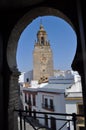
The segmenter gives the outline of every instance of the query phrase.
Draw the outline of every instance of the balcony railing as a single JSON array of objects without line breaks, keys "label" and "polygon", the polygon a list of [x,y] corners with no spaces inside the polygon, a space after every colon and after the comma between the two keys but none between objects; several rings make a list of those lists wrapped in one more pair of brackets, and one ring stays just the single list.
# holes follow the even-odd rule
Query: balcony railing
[{"label": "balcony railing", "polygon": [[[63,122],[61,127],[59,129],[55,129],[58,130],[63,130],[63,129],[66,125],[66,130],[72,130],[70,127],[70,123],[72,122],[74,128],[72,129],[75,130],[76,130],[77,122],[80,117],[84,118],[84,117],[83,115],[75,114],[76,113],[71,114],[61,113],[45,112],[31,111],[25,110],[27,111],[23,110],[15,110],[13,111],[18,113],[19,123],[19,130],[30,130],[32,129],[27,129],[27,124],[28,124],[35,130],[41,129],[44,130],[54,130],[54,129],[51,128],[45,125],[41,125],[39,122],[40,119],[45,119],[45,116],[41,116],[44,115],[48,115],[52,116],[52,115],[56,116],[56,114],[58,118],[55,118],[55,120],[61,121]],[[47,120],[51,120],[51,118],[47,117]]]},{"label": "balcony railing", "polygon": [[55,106],[51,105],[42,104],[42,108],[43,108],[50,111],[54,111],[54,107]]}]

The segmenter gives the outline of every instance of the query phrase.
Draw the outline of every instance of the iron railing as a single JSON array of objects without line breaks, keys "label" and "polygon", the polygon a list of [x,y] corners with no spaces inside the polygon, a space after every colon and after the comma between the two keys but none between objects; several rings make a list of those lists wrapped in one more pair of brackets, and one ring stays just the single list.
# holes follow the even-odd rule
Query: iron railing
[{"label": "iron railing", "polygon": [[51,105],[42,104],[42,108],[49,110],[54,111],[54,107],[55,106]]},{"label": "iron railing", "polygon": [[[40,129],[44,130],[42,129],[47,130],[55,130],[51,128],[49,128],[49,127],[45,125],[41,125],[39,122],[40,119],[44,119],[44,116],[41,115],[54,115],[54,116],[58,115],[56,116],[60,118],[56,118],[55,119],[55,120],[59,120],[64,122],[60,128],[57,130],[61,130],[66,126],[67,129],[65,130],[72,130],[70,126],[70,122],[74,123],[73,124],[73,126],[74,128],[72,129],[77,130],[76,128],[78,120],[79,118],[80,120],[80,117],[84,118],[84,116],[79,114],[71,113],[73,114],[61,113],[46,112],[32,111],[24,110],[18,109],[20,110],[14,109],[15,110],[13,111],[18,113],[19,123],[19,130],[27,130],[26,125],[26,123],[29,123],[32,127],[34,130],[38,130]],[[52,119],[48,117],[47,117],[48,120]],[[67,127],[68,124],[68,129]],[[63,117],[61,118],[59,117]]]}]

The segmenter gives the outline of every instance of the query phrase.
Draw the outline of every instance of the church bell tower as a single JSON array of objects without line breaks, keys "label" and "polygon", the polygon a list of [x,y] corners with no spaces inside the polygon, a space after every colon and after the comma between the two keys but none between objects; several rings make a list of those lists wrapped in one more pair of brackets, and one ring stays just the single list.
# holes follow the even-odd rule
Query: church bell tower
[{"label": "church bell tower", "polygon": [[37,80],[42,83],[43,82],[45,82],[49,80],[47,79],[51,76],[53,76],[53,61],[52,52],[49,41],[47,39],[47,34],[45,30],[44,29],[43,25],[41,23],[39,31],[37,33],[37,42],[35,42],[33,54],[33,80]]}]

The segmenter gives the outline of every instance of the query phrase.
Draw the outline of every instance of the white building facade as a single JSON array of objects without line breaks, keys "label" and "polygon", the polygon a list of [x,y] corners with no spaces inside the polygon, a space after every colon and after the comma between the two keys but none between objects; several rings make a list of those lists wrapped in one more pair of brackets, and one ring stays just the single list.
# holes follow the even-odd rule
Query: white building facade
[{"label": "white building facade", "polygon": [[[24,109],[26,109],[26,106],[28,110],[44,112],[62,113],[66,113],[70,114],[74,113],[79,114],[83,114],[83,106],[82,95],[82,91],[81,80],[79,74],[76,72],[71,71],[67,70],[69,71],[59,71],[59,73],[56,73],[55,71],[55,75],[54,77],[50,77],[48,83],[46,83],[38,84],[38,81],[32,81],[30,87],[26,88],[22,88],[23,96],[23,101]],[[40,119],[40,123],[44,125],[46,125],[50,128],[55,129],[54,130],[58,128],[59,129],[62,125],[63,124],[62,121],[56,121],[57,116],[55,116],[45,115],[44,119],[46,120]],[[80,118],[77,124],[77,130],[82,130],[84,127],[84,119],[82,118],[81,120]],[[74,130],[74,128],[73,123],[70,123],[70,130]],[[51,118],[51,120],[47,120],[47,118]],[[67,119],[70,119],[70,117],[67,117]],[[66,129],[64,126],[64,130]],[[31,101],[28,102],[28,100],[29,100]],[[68,124],[67,127],[69,127]],[[26,94],[27,96],[25,96]],[[25,98],[27,97],[27,99]],[[26,100],[26,104],[25,102]],[[28,104],[29,103],[29,106]],[[54,128],[53,127],[54,125]]]},{"label": "white building facade", "polygon": [[19,83],[22,83],[31,82],[32,79],[33,81],[33,70],[26,72],[22,72],[20,76],[19,77]]},{"label": "white building facade", "polygon": [[[58,113],[65,113],[65,102],[64,93],[64,89],[62,89],[54,88],[52,84],[52,87],[49,87],[49,84],[42,84],[42,87],[40,84],[40,87],[35,88],[31,87],[33,88],[23,88],[23,99],[24,109],[28,109],[28,110],[41,112]],[[59,129],[65,121],[62,124],[62,121],[58,120],[56,120],[57,117],[61,119],[62,118],[61,116],[45,114],[46,115],[42,114],[41,113],[41,117],[43,117],[43,119],[39,119],[39,123],[43,125],[44,126],[48,126],[46,127],[56,130],[54,129]],[[66,130],[65,126],[63,130]],[[40,116],[40,114],[37,115]],[[46,119],[49,118],[51,119]]]}]

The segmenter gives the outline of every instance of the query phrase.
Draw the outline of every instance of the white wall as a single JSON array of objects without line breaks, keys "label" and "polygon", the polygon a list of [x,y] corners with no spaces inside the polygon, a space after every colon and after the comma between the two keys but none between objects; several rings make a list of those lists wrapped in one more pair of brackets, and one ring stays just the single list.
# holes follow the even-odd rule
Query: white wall
[{"label": "white wall", "polygon": [[[54,113],[65,113],[65,105],[64,94],[52,94],[54,93],[50,94],[48,92],[46,93],[42,92],[38,92],[37,101],[37,107],[38,111],[49,112],[53,112],[42,108],[43,98],[43,96],[47,98],[48,99],[48,103],[49,103],[49,99],[53,99],[54,109]],[[62,125],[62,121],[58,120],[59,121],[55,121],[57,122],[56,125],[57,129],[61,127]],[[48,117],[52,117],[50,116],[57,118],[57,117],[61,119],[62,117],[63,116],[52,115],[48,115]],[[40,123],[43,124],[44,124],[44,119],[40,119]],[[50,128],[50,119],[48,122]],[[66,130],[65,126],[63,129],[64,130]],[[45,117],[43,115],[40,116]],[[64,121],[63,122],[64,124]]]},{"label": "white wall", "polygon": [[[70,114],[75,113],[77,114],[77,104],[82,103],[82,100],[66,100],[66,113]],[[71,129],[69,130],[74,130],[73,122],[70,123],[70,127]],[[68,115],[67,119],[71,119],[71,115],[70,118]]]},{"label": "white wall", "polygon": [[22,83],[27,82],[27,78],[31,81],[33,78],[33,71],[30,71],[26,72],[21,73],[20,77],[19,75],[19,83]]}]

